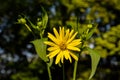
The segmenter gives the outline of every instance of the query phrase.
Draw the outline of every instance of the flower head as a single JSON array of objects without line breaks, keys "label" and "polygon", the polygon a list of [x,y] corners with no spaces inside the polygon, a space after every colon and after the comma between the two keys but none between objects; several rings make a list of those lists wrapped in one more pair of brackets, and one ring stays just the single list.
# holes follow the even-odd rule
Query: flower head
[{"label": "flower head", "polygon": [[73,39],[76,37],[77,33],[76,31],[74,34],[74,30],[71,30],[71,32],[68,28],[65,32],[64,29],[64,27],[61,28],[60,26],[59,30],[59,34],[58,31],[54,28],[53,27],[54,35],[50,34],[52,33],[48,33],[48,38],[52,41],[45,41],[44,43],[50,46],[47,50],[50,52],[47,56],[47,57],[52,58],[56,56],[55,64],[58,64],[60,61],[60,59],[63,64],[64,59],[65,57],[65,59],[70,61],[71,63],[72,61],[71,57],[72,57],[76,60],[78,60],[78,57],[71,51],[79,51],[81,50],[77,47],[81,42],[81,40],[79,39]]}]

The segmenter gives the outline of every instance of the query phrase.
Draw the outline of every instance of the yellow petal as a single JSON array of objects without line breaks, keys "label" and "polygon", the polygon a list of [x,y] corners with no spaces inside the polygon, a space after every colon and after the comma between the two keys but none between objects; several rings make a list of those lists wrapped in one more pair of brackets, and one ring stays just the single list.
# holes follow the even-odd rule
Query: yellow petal
[{"label": "yellow petal", "polygon": [[44,44],[51,46],[58,46],[54,43],[49,41],[44,41]]},{"label": "yellow petal", "polygon": [[68,50],[67,49],[64,53],[65,58],[68,60],[68,58],[71,63],[72,61],[70,55]]},{"label": "yellow petal", "polygon": [[59,49],[59,47],[57,46],[53,46],[55,47],[50,47],[46,50],[51,51],[53,51],[57,49]]},{"label": "yellow petal", "polygon": [[65,59],[67,59],[68,61],[69,53],[66,49],[64,52],[63,50],[63,53],[65,57]]},{"label": "yellow petal", "polygon": [[65,41],[68,39],[69,35],[69,29],[66,30]]},{"label": "yellow petal", "polygon": [[77,61],[78,61],[78,57],[73,53],[70,52],[70,55]]},{"label": "yellow petal", "polygon": [[69,42],[68,47],[69,45],[72,46],[76,46],[80,44],[81,42],[80,41],[82,40],[78,39],[73,40],[70,44]]},{"label": "yellow petal", "polygon": [[55,35],[57,39],[58,38],[60,37],[56,29],[54,27],[53,29]]},{"label": "yellow petal", "polygon": [[60,49],[58,49],[48,54],[47,57],[52,58],[57,55],[60,51]]},{"label": "yellow petal", "polygon": [[74,30],[71,30],[70,35],[69,33],[69,37],[70,39],[73,34]]},{"label": "yellow petal", "polygon": [[80,51],[80,49],[76,47],[72,46],[68,45],[70,46],[67,46],[67,49],[76,51]]},{"label": "yellow petal", "polygon": [[64,38],[64,27],[62,27],[62,35]]},{"label": "yellow petal", "polygon": [[66,43],[67,45],[69,43],[74,39],[78,32],[77,32],[69,39],[68,40]]},{"label": "yellow petal", "polygon": [[63,54],[62,50],[57,56],[56,59],[55,64],[58,64],[59,63],[61,58]]},{"label": "yellow petal", "polygon": [[63,64],[64,60],[64,55],[61,55],[61,61]]},{"label": "yellow petal", "polygon": [[64,38],[64,28],[63,26],[62,30],[60,26],[60,40],[63,40]]},{"label": "yellow petal", "polygon": [[59,30],[60,40],[62,36],[61,30],[61,27],[59,27]]},{"label": "yellow petal", "polygon": [[51,33],[48,33],[48,37],[54,42],[57,44],[59,44],[58,38],[57,40]]},{"label": "yellow petal", "polygon": [[69,54],[69,60],[71,64],[72,62],[72,60]]}]

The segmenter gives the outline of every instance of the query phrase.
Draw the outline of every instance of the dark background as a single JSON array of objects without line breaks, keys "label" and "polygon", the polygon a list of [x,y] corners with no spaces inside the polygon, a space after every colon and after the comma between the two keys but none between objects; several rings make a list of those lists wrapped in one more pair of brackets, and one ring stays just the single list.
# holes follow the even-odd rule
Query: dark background
[{"label": "dark background", "polygon": [[[52,27],[61,25],[66,26],[73,25],[73,27],[76,23],[76,16],[77,16],[79,20],[78,22],[82,25],[80,26],[85,25],[86,21],[90,21],[97,22],[98,24],[97,30],[93,36],[88,42],[92,48],[99,51],[100,55],[102,56],[95,75],[92,80],[120,80],[120,27],[120,1],[118,0],[0,0],[0,80],[48,80],[48,76],[46,68],[46,64],[39,58],[35,51],[34,46],[29,42],[35,39],[33,35],[29,32],[25,26],[18,24],[16,24],[17,20],[19,17],[19,15],[24,15],[28,17],[35,25],[36,23],[37,18],[41,16],[41,6],[44,7],[48,14],[49,18],[48,24],[47,25],[47,29],[51,30]],[[86,55],[81,55],[80,60],[78,65],[77,76],[77,80],[87,80],[89,76],[91,68],[90,66],[91,64],[90,57]],[[62,80],[62,70],[63,69],[58,66],[53,64],[51,68],[52,72],[53,80]],[[66,80],[71,80],[72,77],[73,65],[68,62],[66,62],[65,67],[66,75]]]}]

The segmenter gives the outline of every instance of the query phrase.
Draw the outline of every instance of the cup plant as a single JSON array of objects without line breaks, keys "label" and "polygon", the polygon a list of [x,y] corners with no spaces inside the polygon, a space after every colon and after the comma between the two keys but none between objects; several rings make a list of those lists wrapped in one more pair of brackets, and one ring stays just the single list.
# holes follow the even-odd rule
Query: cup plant
[{"label": "cup plant", "polygon": [[[38,55],[42,60],[46,63],[48,72],[49,80],[52,80],[51,72],[50,68],[52,65],[53,64],[59,65],[60,64],[64,66],[65,60],[69,60],[70,63],[72,63],[74,62],[73,79],[74,80],[76,80],[76,75],[78,62],[80,58],[80,54],[84,51],[88,51],[91,58],[91,73],[88,79],[90,80],[94,75],[98,64],[100,59],[100,58],[99,54],[88,46],[86,45],[86,41],[92,36],[96,29],[97,25],[98,24],[94,24],[90,23],[87,25],[86,24],[86,28],[82,30],[79,29],[82,29],[78,26],[72,26],[72,29],[70,29],[64,26],[60,26],[57,31],[56,27],[53,27],[53,33],[48,32],[48,36],[43,36],[45,32],[47,26],[48,18],[47,12],[42,7],[42,13],[41,20],[39,17],[36,24],[33,24],[29,19],[25,17],[21,17],[19,18],[17,23],[22,24],[27,27],[27,28],[35,37],[34,33],[35,35],[34,29],[40,37],[39,39],[35,39],[35,40],[30,42],[33,43],[33,44]],[[75,61],[72,61],[72,57],[75,60]],[[63,76],[63,80],[65,80],[64,75]],[[29,24],[26,23],[28,22]],[[63,72],[64,74],[64,71]]]}]

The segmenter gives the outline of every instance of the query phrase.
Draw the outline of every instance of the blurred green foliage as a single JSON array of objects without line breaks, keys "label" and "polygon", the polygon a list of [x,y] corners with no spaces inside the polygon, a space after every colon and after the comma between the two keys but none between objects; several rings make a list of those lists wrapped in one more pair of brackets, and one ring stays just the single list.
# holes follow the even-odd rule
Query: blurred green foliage
[{"label": "blurred green foliage", "polygon": [[[98,66],[97,72],[96,73],[92,80],[120,80],[120,48],[120,14],[120,1],[118,0],[102,0],[104,1],[98,0],[0,0],[0,80],[48,80],[46,67],[45,63],[41,60],[38,57],[33,46],[30,42],[31,41],[35,39],[35,37],[28,31],[26,27],[22,26],[23,25],[16,24],[16,22],[19,17],[18,15],[24,15],[29,19],[35,24],[37,24],[36,22],[38,17],[41,18],[42,14],[42,8],[40,7],[44,7],[48,14],[48,22],[47,27],[45,31],[45,35],[43,36],[46,36],[48,31],[51,32],[53,27],[66,26],[69,28],[74,28],[78,25],[80,27],[78,30],[82,33],[81,29],[86,29],[86,25],[90,23],[98,23],[98,26],[95,32],[95,33],[87,43],[91,44],[89,46],[97,50],[102,57]],[[91,57],[86,54],[82,54],[81,56],[80,54],[80,60],[78,66],[77,76],[77,80],[84,80],[88,79],[90,72],[91,67],[90,66],[90,58]],[[53,80],[61,80],[62,74],[61,69],[55,69],[59,67],[55,65],[51,67],[52,71],[52,75],[55,76]],[[73,71],[73,64],[67,63],[65,65],[66,74],[66,78],[67,80],[71,80],[71,76]]]}]

